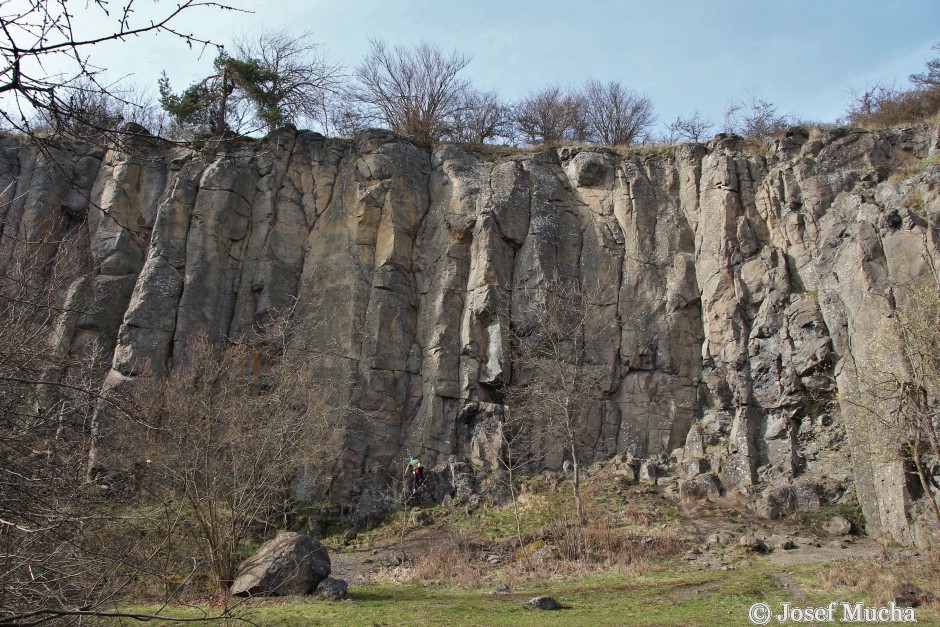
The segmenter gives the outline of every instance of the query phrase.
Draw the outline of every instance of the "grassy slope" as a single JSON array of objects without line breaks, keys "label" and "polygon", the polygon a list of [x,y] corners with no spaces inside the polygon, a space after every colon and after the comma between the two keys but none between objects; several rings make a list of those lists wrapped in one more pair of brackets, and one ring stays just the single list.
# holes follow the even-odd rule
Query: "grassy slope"
[{"label": "grassy slope", "polygon": [[[482,507],[474,512],[432,510],[434,526],[408,529],[409,537],[430,539],[411,545],[409,565],[380,569],[370,585],[350,586],[351,601],[334,603],[307,598],[255,599],[236,607],[234,615],[260,625],[543,625],[748,625],[747,608],[759,600],[778,610],[780,601],[789,601],[801,606],[860,600],[877,607],[890,601],[890,591],[898,581],[910,581],[929,591],[940,590],[940,566],[934,556],[881,558],[863,557],[834,564],[826,561],[784,567],[769,557],[745,554],[735,543],[721,549],[723,558],[733,566],[729,570],[709,569],[681,558],[682,546],[697,546],[702,535],[721,528],[738,532],[748,528],[747,513],[724,503],[709,509],[676,509],[676,504],[649,487],[619,485],[607,479],[589,484],[586,494],[591,520],[614,521],[613,534],[641,533],[683,539],[668,556],[616,555],[617,560],[580,564],[551,560],[531,567],[513,558],[513,521],[509,507]],[[534,489],[523,498],[523,524],[527,539],[551,533],[552,524],[567,513],[570,495],[565,483],[550,490]],[[343,546],[340,532],[327,540],[332,554],[351,559],[374,558],[378,546],[386,555],[397,554],[398,518],[361,536],[351,547]],[[526,609],[522,602],[536,595],[552,595],[568,609],[551,613]],[[918,624],[940,624],[940,603],[917,609]],[[191,609],[171,608],[175,615],[199,616],[214,610],[203,602]],[[483,559],[499,547],[504,542],[503,562],[494,566]],[[507,594],[490,594],[497,583],[508,582],[513,589]],[[468,548],[467,538],[480,542],[476,549]],[[806,533],[806,528],[794,526],[790,531]],[[689,532],[694,522],[700,530]]]}]

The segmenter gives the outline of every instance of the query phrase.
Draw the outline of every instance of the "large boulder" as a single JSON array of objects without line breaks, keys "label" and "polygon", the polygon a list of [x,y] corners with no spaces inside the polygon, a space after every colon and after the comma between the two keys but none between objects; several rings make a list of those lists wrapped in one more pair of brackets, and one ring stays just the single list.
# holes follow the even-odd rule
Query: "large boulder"
[{"label": "large boulder", "polygon": [[262,546],[257,553],[242,564],[231,589],[232,594],[238,596],[273,595],[303,595],[313,593],[317,586],[331,574],[330,560],[325,547],[318,541],[308,536],[293,532],[282,532]]}]

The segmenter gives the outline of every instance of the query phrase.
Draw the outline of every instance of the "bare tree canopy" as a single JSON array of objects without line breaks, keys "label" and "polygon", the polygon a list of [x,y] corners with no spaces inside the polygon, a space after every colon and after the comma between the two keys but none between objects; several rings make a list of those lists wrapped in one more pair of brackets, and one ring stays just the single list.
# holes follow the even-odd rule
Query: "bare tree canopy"
[{"label": "bare tree canopy", "polygon": [[[166,4],[166,9],[156,18],[137,18],[135,0],[124,0],[115,7],[102,0],[91,1],[83,8],[98,30],[83,32],[89,20],[81,21],[74,6],[65,1],[37,0],[28,3],[4,2],[0,8],[0,51],[3,57],[3,68],[0,72],[0,93],[11,99],[0,110],[3,121],[17,131],[32,134],[34,130],[33,120],[36,112],[57,131],[67,127],[67,122],[83,117],[83,110],[75,105],[76,94],[87,93],[92,89],[123,101],[114,86],[104,81],[101,68],[92,64],[89,56],[96,45],[150,33],[165,34],[180,38],[189,44],[212,45],[209,41],[177,29],[175,19],[193,8],[234,9],[224,4],[203,0],[185,0],[179,3]],[[55,68],[56,72],[49,74],[50,68]]]},{"label": "bare tree canopy", "polygon": [[749,139],[760,140],[768,140],[784,132],[792,122],[789,116],[778,113],[777,106],[762,98],[754,88],[747,91],[741,99],[730,102],[725,111],[725,131],[735,133]]},{"label": "bare tree canopy", "polygon": [[530,144],[554,144],[564,140],[584,141],[587,136],[585,117],[585,102],[579,93],[554,85],[532,93],[518,103],[514,112],[514,121],[523,138]]},{"label": "bare tree canopy", "polygon": [[340,91],[344,78],[344,67],[327,59],[321,45],[312,42],[310,32],[295,36],[283,30],[265,32],[255,39],[242,38],[235,41],[235,56],[228,64],[235,72],[235,81],[252,103],[258,120],[262,122],[268,131],[287,123],[323,121],[327,97]]},{"label": "bare tree canopy", "polygon": [[704,139],[713,127],[712,122],[706,118],[697,110],[687,116],[680,115],[671,123],[667,127],[667,135],[665,139],[667,143],[684,142],[698,142]]},{"label": "bare tree canopy", "polygon": [[626,88],[618,82],[613,81],[605,84],[595,80],[589,80],[585,85],[583,93],[586,117],[591,135],[595,141],[607,146],[628,146],[641,140],[655,122],[655,118],[652,101],[634,90]]},{"label": "bare tree canopy", "polygon": [[467,88],[464,95],[462,104],[453,115],[447,137],[451,141],[482,144],[498,138],[511,139],[513,134],[513,129],[510,108],[504,103],[495,92],[482,92]]},{"label": "bare tree canopy", "polygon": [[458,76],[472,58],[457,51],[446,53],[434,45],[424,42],[412,48],[400,46],[390,47],[382,40],[373,40],[369,51],[354,73],[359,84],[352,87],[349,94],[352,101],[366,107],[366,113],[372,120],[384,124],[397,133],[422,145],[429,145],[445,135],[451,118],[464,106],[463,98],[469,84]]},{"label": "bare tree canopy", "polygon": [[[925,72],[912,74],[909,78],[910,82],[919,87],[932,88],[940,87],[940,57],[936,57],[925,62],[926,68]],[[936,44],[931,49],[940,53],[940,44]]]}]

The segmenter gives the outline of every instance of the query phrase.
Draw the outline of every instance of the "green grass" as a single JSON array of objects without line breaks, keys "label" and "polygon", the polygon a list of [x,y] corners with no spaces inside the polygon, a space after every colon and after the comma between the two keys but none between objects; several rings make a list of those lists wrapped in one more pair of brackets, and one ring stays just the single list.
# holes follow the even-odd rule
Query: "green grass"
[{"label": "green grass", "polygon": [[[554,577],[499,595],[490,594],[489,588],[469,590],[409,583],[386,583],[350,588],[350,602],[330,602],[307,598],[260,599],[246,602],[236,608],[233,615],[261,625],[369,625],[394,626],[406,624],[437,625],[699,625],[747,625],[747,609],[755,602],[764,601],[776,610],[784,600],[801,606],[839,601],[862,600],[870,604],[879,601],[830,589],[822,590],[814,584],[825,564],[802,565],[788,568],[810,601],[795,599],[791,591],[770,574],[781,570],[765,559],[758,558],[751,561],[740,561],[734,571],[699,570],[693,565],[681,565],[644,574],[604,573],[568,578]],[[527,609],[522,603],[537,595],[552,595],[567,609],[550,613]],[[172,607],[164,613],[176,616],[198,617],[219,612],[209,606],[184,608]],[[919,608],[916,613],[919,624],[936,624],[940,617],[931,610]],[[156,611],[156,607],[134,607],[134,611]],[[170,622],[151,621],[150,625],[170,625]],[[206,621],[189,624],[220,624]]]},{"label": "green grass", "polygon": [[[247,602],[235,610],[234,615],[265,625],[396,625],[416,623],[426,625],[544,625],[548,621],[555,625],[739,625],[746,620],[748,606],[760,600],[775,604],[789,598],[785,587],[761,573],[765,566],[755,563],[733,571],[699,571],[687,566],[640,576],[614,573],[597,574],[568,580],[551,579],[500,595],[489,594],[489,590],[463,590],[458,588],[427,586],[415,583],[400,584],[388,583],[350,589],[352,601],[335,603],[301,598],[269,599]],[[552,595],[567,608],[552,614],[528,609],[522,603],[537,595]],[[207,608],[172,608],[173,614],[196,617],[213,611]],[[157,608],[136,607],[134,611],[153,611]]]}]

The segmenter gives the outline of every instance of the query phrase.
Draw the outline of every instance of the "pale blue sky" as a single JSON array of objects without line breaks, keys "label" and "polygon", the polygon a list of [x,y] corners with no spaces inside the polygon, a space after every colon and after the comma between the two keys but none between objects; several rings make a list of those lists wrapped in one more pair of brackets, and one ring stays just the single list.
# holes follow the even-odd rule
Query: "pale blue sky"
[{"label": "pale blue sky", "polygon": [[[474,0],[356,0],[348,3],[325,0],[229,0],[229,4],[255,12],[222,14],[208,10],[191,11],[179,25],[224,43],[237,33],[256,33],[262,28],[310,31],[335,60],[354,67],[374,36],[396,44],[425,40],[474,55],[465,75],[481,88],[494,89],[510,100],[550,83],[579,85],[584,79],[617,80],[651,97],[661,121],[698,109],[717,122],[727,102],[753,87],[783,113],[830,122],[843,112],[850,91],[880,80],[905,85],[909,73],[921,70],[933,44],[940,42],[940,2],[936,0],[796,0],[771,2],[724,0],[638,2],[631,0]],[[207,72],[213,53],[198,57],[181,43],[164,36],[139,38],[95,53],[93,60],[107,67],[112,78],[129,74],[134,82],[153,86],[164,68],[178,89]]]}]

